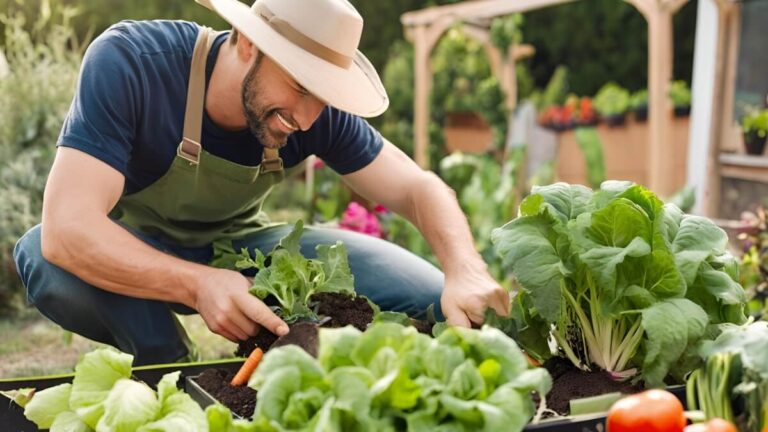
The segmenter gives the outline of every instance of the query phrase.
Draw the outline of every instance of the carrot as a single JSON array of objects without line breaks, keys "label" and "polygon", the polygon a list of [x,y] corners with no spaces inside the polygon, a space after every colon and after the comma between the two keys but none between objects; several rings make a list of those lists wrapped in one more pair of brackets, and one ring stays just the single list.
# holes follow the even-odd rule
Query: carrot
[{"label": "carrot", "polygon": [[260,362],[263,356],[263,351],[257,347],[252,352],[243,364],[231,381],[231,386],[241,386],[246,384]]}]

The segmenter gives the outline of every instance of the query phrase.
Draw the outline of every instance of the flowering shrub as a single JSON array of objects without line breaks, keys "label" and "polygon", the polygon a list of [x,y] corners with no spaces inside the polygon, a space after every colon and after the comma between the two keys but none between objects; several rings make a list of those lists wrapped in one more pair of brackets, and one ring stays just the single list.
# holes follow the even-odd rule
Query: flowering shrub
[{"label": "flowering shrub", "polygon": [[365,207],[353,201],[346,208],[339,223],[340,228],[365,234],[378,238],[382,238],[382,232],[381,225],[376,215],[376,210],[380,211],[387,211],[383,206],[379,206],[372,212],[368,211]]}]

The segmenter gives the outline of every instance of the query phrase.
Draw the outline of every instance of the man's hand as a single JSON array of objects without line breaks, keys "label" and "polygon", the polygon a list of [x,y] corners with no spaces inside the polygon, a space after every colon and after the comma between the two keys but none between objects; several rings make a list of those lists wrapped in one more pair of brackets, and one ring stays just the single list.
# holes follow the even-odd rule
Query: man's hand
[{"label": "man's hand", "polygon": [[509,294],[483,269],[471,269],[467,271],[466,267],[464,271],[452,273],[446,273],[445,286],[441,299],[441,305],[444,316],[449,324],[458,326],[471,327],[471,323],[482,324],[484,320],[484,315],[487,308],[493,308],[498,315],[507,316],[509,309]]},{"label": "man's hand", "polygon": [[260,325],[280,337],[288,332],[288,326],[263,303],[256,297],[249,293],[250,283],[246,277],[235,271],[220,269],[212,269],[209,273],[200,280],[200,284],[195,291],[194,308],[198,311],[210,330],[234,342],[245,339],[258,333]]}]

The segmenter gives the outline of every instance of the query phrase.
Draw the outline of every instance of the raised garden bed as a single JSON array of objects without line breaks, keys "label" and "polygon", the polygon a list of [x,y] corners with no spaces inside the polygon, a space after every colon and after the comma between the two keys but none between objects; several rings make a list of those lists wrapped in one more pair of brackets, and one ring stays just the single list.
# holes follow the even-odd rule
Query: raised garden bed
[{"label": "raised garden bed", "polygon": [[[196,376],[207,370],[214,369],[228,371],[236,371],[242,362],[241,358],[191,363],[179,363],[137,367],[133,369],[133,376],[138,380],[142,381],[155,388],[161,377],[168,372],[181,371],[182,377],[181,383],[185,381],[184,377]],[[31,432],[39,430],[35,424],[25,418],[24,409],[0,396],[0,430],[5,430],[17,432]],[[34,388],[39,391],[64,383],[68,383],[72,381],[74,374],[63,374],[50,376],[9,379],[0,379],[0,391],[8,391],[23,388]]]}]

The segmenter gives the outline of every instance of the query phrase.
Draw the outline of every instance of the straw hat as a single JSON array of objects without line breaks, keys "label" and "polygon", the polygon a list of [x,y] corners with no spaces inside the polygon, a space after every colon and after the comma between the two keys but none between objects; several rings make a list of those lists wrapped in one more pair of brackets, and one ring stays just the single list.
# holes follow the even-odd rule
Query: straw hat
[{"label": "straw hat", "polygon": [[385,111],[389,102],[386,92],[376,71],[365,56],[357,50],[363,27],[362,17],[347,0],[257,0],[250,8],[237,0],[195,0],[201,4],[216,12],[287,72],[301,85],[314,95],[333,107],[364,117],[373,117]]}]

